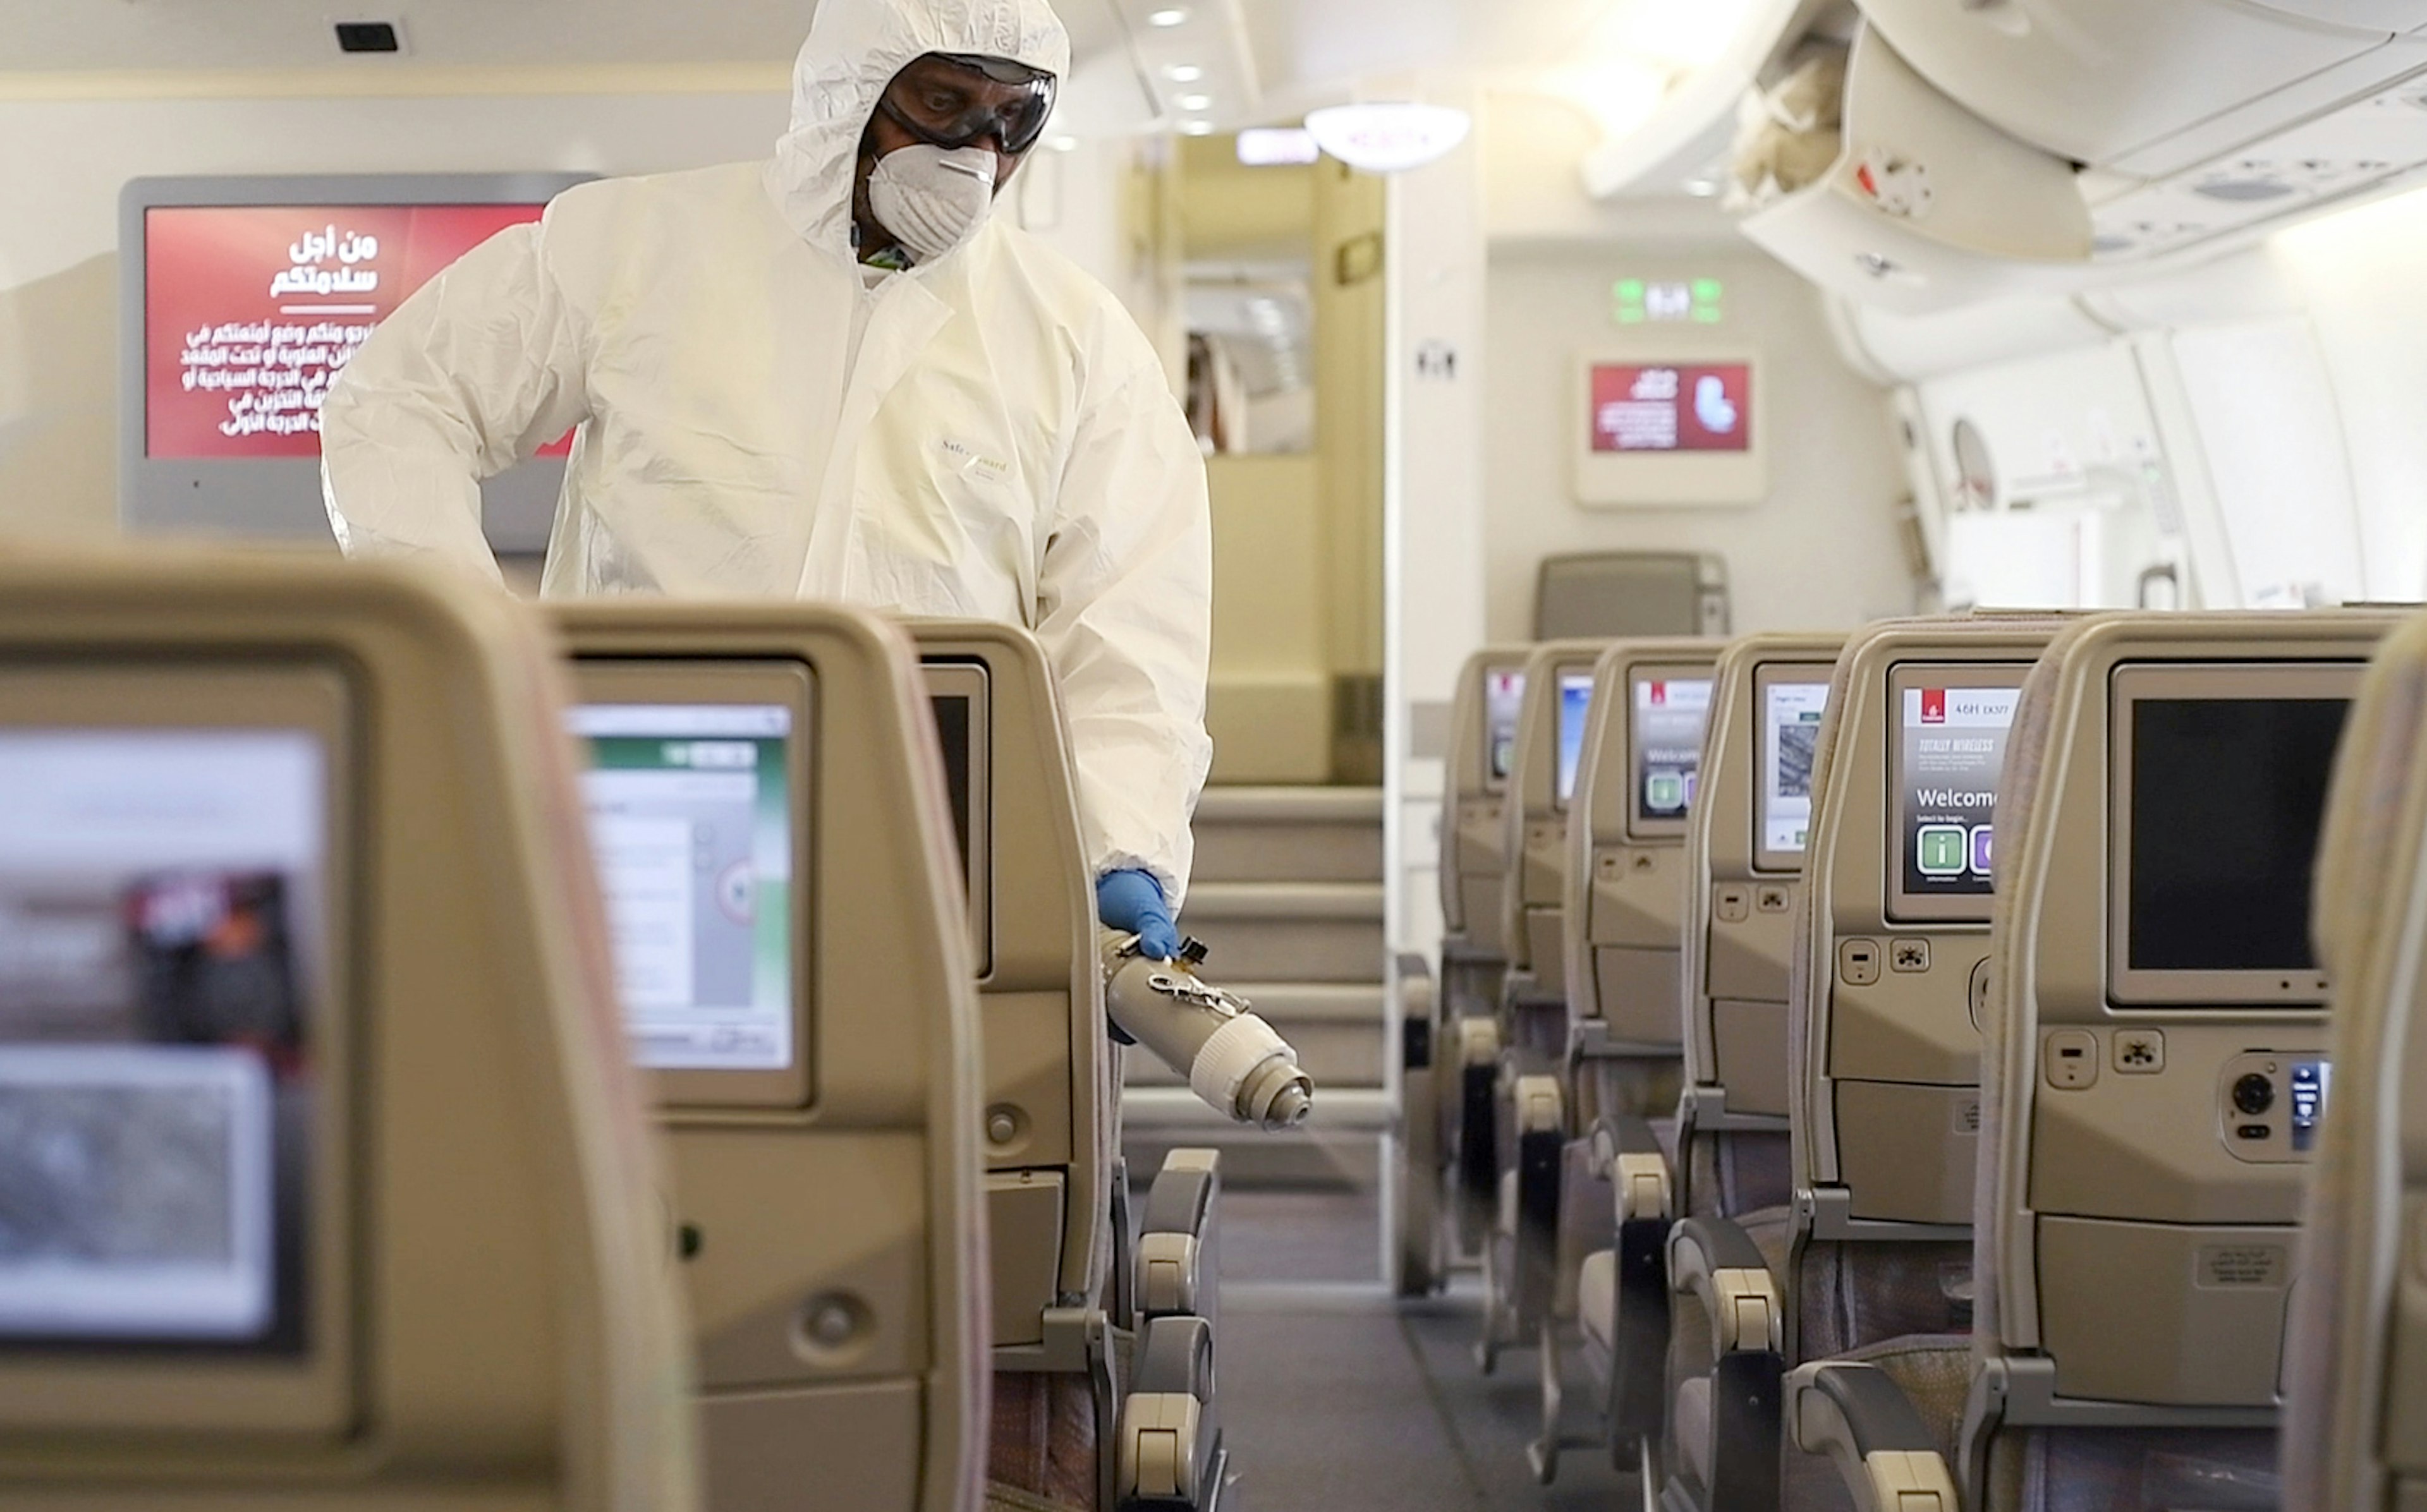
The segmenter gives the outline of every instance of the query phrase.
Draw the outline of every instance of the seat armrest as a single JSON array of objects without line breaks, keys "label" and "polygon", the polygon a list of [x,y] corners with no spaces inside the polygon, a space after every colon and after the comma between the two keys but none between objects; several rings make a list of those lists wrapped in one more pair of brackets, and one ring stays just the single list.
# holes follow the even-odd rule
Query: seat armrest
[{"label": "seat armrest", "polygon": [[1201,1319],[1174,1317],[1151,1321],[1137,1341],[1134,1373],[1121,1408],[1114,1504],[1121,1512],[1204,1512],[1219,1500],[1222,1458],[1221,1430],[1214,1394],[1213,1346],[1209,1325]]},{"label": "seat armrest", "polygon": [[1607,1175],[1612,1185],[1618,1222],[1664,1221],[1675,1217],[1673,1181],[1669,1159],[1648,1120],[1638,1115],[1604,1114],[1595,1121],[1590,1132],[1593,1165]]},{"label": "seat armrest", "polygon": [[1931,1435],[1903,1390],[1884,1371],[1866,1363],[1819,1361],[1798,1368],[1788,1378],[1786,1416],[1794,1446],[1802,1453],[1826,1455],[1835,1464],[1860,1512],[1958,1512],[1959,1504],[1951,1474]]},{"label": "seat armrest", "polygon": [[1759,1248],[1742,1227],[1725,1218],[1705,1216],[1683,1219],[1670,1227],[1668,1244],[1670,1282],[1672,1291],[1696,1295],[1711,1320],[1715,1356],[1745,1352],[1782,1353],[1784,1310],[1778,1284]]},{"label": "seat armrest", "polygon": [[1208,1149],[1175,1149],[1167,1156],[1149,1190],[1141,1220],[1135,1264],[1134,1302],[1138,1327],[1154,1318],[1181,1315],[1213,1318],[1219,1183],[1219,1151]]},{"label": "seat armrest", "polygon": [[1667,1266],[1668,1239],[1676,1212],[1675,1188],[1669,1160],[1649,1121],[1638,1115],[1604,1114],[1596,1120],[1590,1134],[1594,1162],[1611,1180],[1617,1220],[1611,1375],[1605,1415],[1619,1446],[1656,1440],[1666,1421],[1667,1362],[1670,1334],[1670,1310]]}]

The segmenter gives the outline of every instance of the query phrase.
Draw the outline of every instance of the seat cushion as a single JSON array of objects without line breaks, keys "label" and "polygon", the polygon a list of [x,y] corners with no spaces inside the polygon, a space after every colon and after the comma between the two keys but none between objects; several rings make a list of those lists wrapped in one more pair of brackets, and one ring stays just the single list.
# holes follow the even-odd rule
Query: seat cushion
[{"label": "seat cushion", "polygon": [[1577,1318],[1584,1334],[1606,1351],[1614,1351],[1617,1257],[1613,1250],[1597,1250],[1587,1256],[1579,1268],[1577,1283]]}]

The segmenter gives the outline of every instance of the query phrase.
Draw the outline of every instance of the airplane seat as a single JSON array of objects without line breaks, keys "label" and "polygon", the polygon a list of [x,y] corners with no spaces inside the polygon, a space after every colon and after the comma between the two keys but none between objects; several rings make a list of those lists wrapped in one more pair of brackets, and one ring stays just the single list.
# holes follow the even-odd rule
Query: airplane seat
[{"label": "airplane seat", "polygon": [[1784,1371],[1800,1361],[1881,1355],[1919,1387],[1955,1377],[1946,1362],[1966,1350],[1972,1298],[1970,1228],[1978,1050],[1971,999],[1987,949],[1992,803],[2018,685],[2054,629],[2044,617],[2009,620],[1885,622],[1851,638],[1832,670],[1815,745],[1803,884],[1788,903],[1787,1018],[1790,1185],[1784,1265],[1776,1268],[1744,1224],[1718,1216],[1679,1224],[1670,1242],[1670,1286],[1680,1294],[1670,1342],[1678,1378],[1713,1382],[1671,1396],[1671,1419],[1695,1428],[1694,1397],[1706,1390],[1737,1410],[1711,1418],[1708,1482],[1672,1423],[1669,1489],[1681,1504],[1702,1509],[1832,1496],[1829,1476],[1780,1454]]},{"label": "airplane seat", "polygon": [[1562,1339],[1578,1326],[1586,1260],[1616,1248],[1624,1224],[1656,1224],[1670,1214],[1683,1036],[1679,992],[1682,880],[1687,822],[1698,785],[1713,667],[1721,644],[1705,639],[1625,640],[1608,646],[1595,662],[1588,723],[1577,755],[1562,870],[1559,947],[1565,958],[1560,1079],[1567,1117],[1556,1179],[1523,1204],[1533,1220],[1517,1227],[1519,1273],[1548,1271],[1550,1305],[1537,1322],[1542,1427],[1528,1455],[1539,1480],[1555,1479],[1561,1448],[1606,1444],[1621,1461],[1633,1457],[1639,1436],[1617,1431],[1604,1401],[1596,1403],[1589,1434],[1564,1427]]},{"label": "airplane seat", "polygon": [[1110,1182],[1116,1113],[1087,870],[1077,829],[1076,800],[1049,666],[1031,636],[985,622],[908,621],[937,731],[981,1009],[985,1077],[984,1126],[995,1402],[989,1435],[989,1496],[1011,1490],[1054,1506],[1105,1505],[1121,1375],[1103,1295],[1113,1265],[1132,1261],[1126,1236],[1113,1232]]},{"label": "airplane seat", "polygon": [[1714,553],[1619,551],[1551,555],[1540,561],[1537,579],[1535,634],[1537,641],[1665,637],[1725,637],[1730,628],[1729,579],[1725,559]]},{"label": "airplane seat", "polygon": [[396,1512],[436,1504],[676,1512],[700,1505],[688,1341],[642,1087],[629,1066],[598,894],[573,859],[588,855],[552,648],[538,623],[499,595],[413,568],[147,547],[142,555],[0,554],[0,1154],[12,1233],[0,1267],[0,1501],[14,1509],[288,1506]]},{"label": "airplane seat", "polygon": [[[1089,1508],[1130,1504],[1139,1497],[1136,1436],[1163,1432],[1182,1440],[1190,1491],[1210,1506],[1230,1477],[1212,1400],[1218,1246],[1219,1153],[1202,1148],[1170,1151],[1150,1187],[1134,1233],[1116,1220],[1112,1186],[1120,1087],[1108,996],[1132,964],[1098,929],[1073,777],[1050,662],[1026,630],[991,622],[907,621],[918,645],[943,761],[983,1015],[989,1244],[992,1257],[996,1409],[989,1496]],[[1190,1332],[1181,1319],[1198,1319],[1207,1369],[1155,1387],[1139,1374],[1145,1362],[1190,1353],[1158,1339]],[[1271,1067],[1269,1098],[1303,1080],[1285,1057]],[[1127,1281],[1116,1296],[1107,1282],[1117,1266]]]},{"label": "airplane seat", "polygon": [[[684,1236],[710,1509],[975,1507],[985,1493],[996,1279],[987,1244],[991,1107],[962,858],[933,706],[911,640],[896,625],[839,606],[618,599],[553,604],[578,702],[571,716],[593,758],[584,787],[634,1043],[652,1082],[674,1180],[667,1199]],[[1087,1218],[1070,1220],[1049,1180],[1018,1213],[1051,1235],[1078,1234],[1072,1274],[1088,1271]],[[1041,1097],[1019,1116],[1070,1145],[1064,1188],[1084,1179],[1094,1142]],[[1028,970],[1024,941],[996,952],[1000,967]]]},{"label": "airplane seat", "polygon": [[[1568,819],[1591,708],[1595,664],[1605,646],[1601,642],[1561,641],[1536,646],[1527,658],[1503,816],[1506,866],[1498,902],[1507,965],[1498,996],[1493,1118],[1493,1203],[1482,1254],[1485,1304],[1477,1363],[1489,1374],[1507,1343],[1532,1344],[1554,1302],[1555,1273],[1539,1260],[1554,1232],[1570,1110],[1561,1079],[1566,1054],[1564,897]],[[1524,1248],[1532,1263],[1521,1264],[1519,1230],[1528,1226],[1545,1238]]]},{"label": "airplane seat", "polygon": [[[2427,1438],[2418,1425],[2427,1396],[2387,1362],[2418,1358],[2416,1312],[2400,1304],[2388,1266],[2404,1252],[2402,1230],[2420,1182],[2391,1151],[2405,1109],[2419,1105],[2409,1004],[2417,1001],[2417,970],[2402,954],[2419,936],[2422,891],[2417,884],[2427,820],[2427,619],[2413,620],[2387,641],[2365,680],[2345,734],[2320,849],[2314,929],[2320,954],[2335,980],[2331,1054],[2335,1065],[2402,1066],[2399,1084],[2356,1074],[2337,1081],[2326,1109],[2304,1218],[2301,1275],[2287,1325],[2281,1474],[2286,1506],[2392,1505],[2427,1495]],[[2378,1194],[2402,1191],[2394,1204]]]},{"label": "airplane seat", "polygon": [[1474,1256],[1485,1243],[1495,1203],[1498,1163],[1492,1111],[1499,1053],[1498,999],[1507,965],[1500,899],[1508,861],[1505,813],[1523,698],[1526,648],[1503,645],[1478,650],[1463,664],[1452,707],[1439,879],[1444,929],[1436,991],[1438,1027],[1432,1047],[1441,1128],[1444,1218],[1451,1230],[1442,1246],[1452,1256]]},{"label": "airplane seat", "polygon": [[[1769,635],[1742,637],[1723,649],[1714,668],[1702,764],[1686,824],[1679,992],[1684,1010],[1682,1087],[1673,1126],[1672,1189],[1665,1211],[1620,1210],[1618,1247],[1588,1256],[1577,1279],[1583,1356],[1614,1441],[1663,1445],[1672,1388],[1709,1374],[1708,1349],[1670,1358],[1670,1294],[1665,1267],[1669,1227],[1678,1218],[1723,1217],[1744,1227],[1769,1261],[1783,1270],[1790,1187],[1786,1126],[1788,923],[1810,819],[1812,761],[1831,675],[1843,635]],[[1708,1325],[1690,1297],[1676,1298],[1686,1341],[1707,1340]],[[1707,1448],[1706,1437],[1688,1430],[1687,1442]]]},{"label": "airplane seat", "polygon": [[[2003,842],[1993,952],[1981,1008],[1983,1096],[1975,1206],[1971,1377],[1953,1469],[1909,1458],[1902,1470],[1986,1512],[2093,1505],[2260,1508],[2277,1504],[2274,1439],[2285,1313],[2294,1284],[2299,1208],[2328,1084],[2322,977],[2308,948],[2310,878],[2329,772],[2359,670],[2388,625],[2365,613],[2308,615],[2109,615],[2082,621],[2054,641],[2026,691],[1996,808]],[[1877,1482],[1857,1453],[1871,1426],[1824,1366],[1797,1372],[1789,1415],[1800,1448],[1828,1455],[1850,1488]]]}]

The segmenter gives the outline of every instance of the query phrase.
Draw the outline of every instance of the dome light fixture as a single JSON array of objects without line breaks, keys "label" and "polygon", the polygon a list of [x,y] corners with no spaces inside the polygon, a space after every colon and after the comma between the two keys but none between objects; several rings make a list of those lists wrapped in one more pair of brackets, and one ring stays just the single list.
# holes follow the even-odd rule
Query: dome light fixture
[{"label": "dome light fixture", "polygon": [[1324,152],[1360,171],[1391,174],[1434,162],[1458,146],[1470,133],[1472,122],[1465,110],[1404,101],[1352,104],[1315,110],[1306,117],[1305,125]]}]

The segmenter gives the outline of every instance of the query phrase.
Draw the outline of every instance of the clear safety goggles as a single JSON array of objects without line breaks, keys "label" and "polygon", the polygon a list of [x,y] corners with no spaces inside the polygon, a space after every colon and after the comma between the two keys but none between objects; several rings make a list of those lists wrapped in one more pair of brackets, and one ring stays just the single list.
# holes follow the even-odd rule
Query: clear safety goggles
[{"label": "clear safety goggles", "polygon": [[1053,75],[1005,58],[940,53],[924,55],[905,67],[888,85],[877,107],[899,125],[924,142],[952,151],[993,138],[1002,152],[1016,156],[1033,148],[1045,129],[1056,98],[1057,83]]}]

